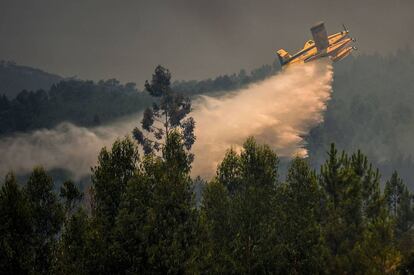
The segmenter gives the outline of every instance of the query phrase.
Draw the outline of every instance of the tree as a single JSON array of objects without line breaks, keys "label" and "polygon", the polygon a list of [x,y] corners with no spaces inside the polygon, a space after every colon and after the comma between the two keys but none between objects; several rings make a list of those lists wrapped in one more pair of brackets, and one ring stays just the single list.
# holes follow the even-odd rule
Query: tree
[{"label": "tree", "polygon": [[[207,252],[209,256],[218,253],[224,257],[217,263],[213,263],[217,258],[213,256],[207,257],[211,261],[204,264],[211,270],[221,272],[247,273],[270,272],[275,263],[272,253],[274,245],[272,232],[275,226],[275,203],[274,199],[278,182],[278,159],[275,153],[266,145],[258,145],[253,138],[249,138],[244,144],[240,156],[231,150],[226,155],[218,170],[212,186],[207,188],[206,197],[202,205],[203,215],[208,232],[208,236],[213,240],[208,246],[211,250]],[[217,194],[218,198],[214,198],[211,193]]]},{"label": "tree", "polygon": [[55,263],[56,256],[55,256],[58,234],[60,231],[64,221],[64,214],[63,207],[60,203],[56,195],[53,191],[53,181],[51,177],[47,175],[44,169],[40,167],[34,169],[28,180],[25,190],[29,203],[31,218],[33,219],[32,226],[33,237],[30,242],[33,246],[34,252],[34,257],[33,270],[37,273],[47,273],[51,271]]},{"label": "tree", "polygon": [[361,183],[362,205],[362,212],[365,219],[370,220],[377,218],[381,213],[381,207],[383,206],[383,202],[381,197],[380,182],[380,177],[379,170],[373,168],[372,164],[369,163],[367,158],[359,149],[356,153],[352,154],[349,161],[355,173],[359,178]]},{"label": "tree", "polygon": [[[185,118],[191,111],[191,102],[189,98],[175,92],[173,90],[170,83],[171,75],[169,71],[161,66],[157,66],[152,77],[151,83],[145,81],[145,89],[150,95],[158,100],[152,107],[145,110],[141,124],[143,130],[136,127],[133,131],[134,138],[142,145],[145,153],[148,154],[162,149],[168,139],[169,134],[173,131],[180,131],[186,149],[190,150],[195,140],[194,130],[195,123],[192,117]],[[148,132],[146,137],[142,131]],[[153,137],[148,136],[150,133]]]},{"label": "tree", "polygon": [[338,151],[332,143],[328,154],[328,158],[325,163],[321,168],[320,177],[320,184],[323,189],[324,199],[323,197],[322,220],[325,241],[330,253],[329,265],[328,268],[330,273],[353,272],[359,268],[353,264],[356,259],[353,256],[352,251],[362,235],[364,229],[362,201],[362,186],[360,178],[356,172],[348,157],[344,152],[338,156]]},{"label": "tree", "polygon": [[227,190],[231,196],[235,195],[239,188],[241,188],[242,180],[240,158],[235,151],[231,147],[227,152],[222,162],[219,164],[216,177],[218,182],[220,182]]},{"label": "tree", "polygon": [[139,171],[128,184],[127,190],[124,194],[116,224],[114,237],[115,241],[114,246],[121,270],[131,273],[150,273],[173,274],[189,272],[195,269],[195,263],[193,257],[194,246],[197,240],[198,224],[197,213],[192,192],[192,182],[189,175],[190,169],[190,161],[179,132],[170,132],[162,153],[162,157],[151,154],[146,156],[140,167]]},{"label": "tree", "polygon": [[401,261],[401,255],[395,245],[395,234],[391,220],[386,210],[386,205],[379,187],[380,178],[378,170],[373,168],[364,155],[359,151],[349,157],[344,153],[339,156],[333,143],[328,154],[329,158],[321,169],[320,183],[324,190],[324,195],[322,211],[322,223],[325,239],[329,249],[330,257],[328,268],[329,272],[340,273],[358,273],[380,274],[395,272]]},{"label": "tree", "polygon": [[369,222],[363,233],[359,242],[355,246],[352,252],[355,259],[354,263],[357,268],[356,271],[366,274],[396,274],[398,268],[401,263],[401,255],[395,244],[395,237],[393,223],[383,207],[382,210],[377,217]]},{"label": "tree", "polygon": [[94,196],[93,198],[94,202],[94,215],[98,223],[103,226],[105,231],[109,232],[114,223],[118,211],[118,207],[121,201],[121,197],[125,190],[128,182],[132,177],[136,171],[138,163],[139,157],[137,148],[129,138],[126,138],[122,140],[116,140],[109,151],[104,147],[101,151],[98,157],[98,165],[92,169],[92,180]]},{"label": "tree", "polygon": [[235,271],[231,245],[235,232],[235,227],[233,227],[230,220],[231,206],[231,200],[230,195],[221,181],[217,180],[212,180],[206,187],[203,193],[203,197],[201,206],[200,217],[203,230],[200,235],[201,242],[199,262],[200,269],[207,273],[220,274],[229,274]]},{"label": "tree", "polygon": [[277,246],[280,254],[278,266],[279,273],[292,274],[302,274],[306,273],[317,274],[322,273],[324,269],[326,257],[326,250],[323,240],[321,227],[319,223],[321,194],[316,175],[311,170],[306,161],[297,157],[292,162],[287,175],[286,183],[282,184],[280,188],[279,201],[281,208],[278,234],[281,241]]},{"label": "tree", "polygon": [[96,244],[92,235],[91,220],[82,208],[80,208],[72,215],[68,219],[65,224],[60,243],[59,270],[64,274],[89,274],[97,272],[96,265],[94,261],[93,253],[97,250],[94,249]]},{"label": "tree", "polygon": [[396,233],[400,236],[409,230],[410,230],[414,222],[414,212],[412,202],[413,197],[408,190],[406,186],[400,177],[399,177],[397,172],[393,172],[391,179],[386,182],[385,187],[384,193],[387,206],[389,212],[391,216],[395,219],[396,227]]},{"label": "tree", "polygon": [[5,274],[26,274],[30,272],[33,266],[32,231],[32,220],[28,198],[18,185],[13,174],[8,174],[5,179],[5,182],[0,191],[0,273]]},{"label": "tree", "polygon": [[137,170],[139,158],[138,151],[134,143],[128,137],[122,140],[116,140],[109,151],[105,148],[102,149],[98,157],[98,164],[92,170],[93,205],[92,208],[92,231],[90,235],[94,244],[94,249],[90,256],[92,259],[88,260],[93,267],[92,269],[99,273],[112,273],[117,271],[117,265],[115,257],[112,256],[113,231],[115,223],[122,197],[127,187],[127,183],[135,174]]}]

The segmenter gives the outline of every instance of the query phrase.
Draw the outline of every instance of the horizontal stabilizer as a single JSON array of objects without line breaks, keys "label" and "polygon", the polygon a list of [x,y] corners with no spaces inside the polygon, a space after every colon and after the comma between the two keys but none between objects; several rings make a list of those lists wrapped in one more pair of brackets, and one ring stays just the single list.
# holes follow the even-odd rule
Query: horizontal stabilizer
[{"label": "horizontal stabilizer", "polygon": [[290,60],[291,56],[288,52],[283,49],[281,49],[277,51],[277,54],[280,62],[282,66],[286,64]]}]

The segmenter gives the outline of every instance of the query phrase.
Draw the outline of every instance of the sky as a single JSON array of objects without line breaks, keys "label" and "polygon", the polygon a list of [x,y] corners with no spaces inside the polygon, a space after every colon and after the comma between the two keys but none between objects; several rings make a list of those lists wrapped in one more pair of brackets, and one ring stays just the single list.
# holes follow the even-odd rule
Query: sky
[{"label": "sky", "polygon": [[412,46],[414,42],[414,0],[350,0],[346,1],[326,0],[253,0],[125,0],[119,1],[111,0],[0,0],[0,59],[14,61],[19,64],[32,66],[67,77],[96,80],[116,78],[124,82],[132,81],[142,88],[144,81],[150,79],[155,66],[160,64],[170,69],[175,80],[202,79],[228,73],[238,72],[242,68],[249,70],[274,61],[276,49],[284,48],[290,52],[300,49],[311,36],[309,28],[318,21],[325,21],[328,33],[340,31],[342,23],[346,25],[357,40],[358,54],[369,53],[389,54],[402,47]]}]

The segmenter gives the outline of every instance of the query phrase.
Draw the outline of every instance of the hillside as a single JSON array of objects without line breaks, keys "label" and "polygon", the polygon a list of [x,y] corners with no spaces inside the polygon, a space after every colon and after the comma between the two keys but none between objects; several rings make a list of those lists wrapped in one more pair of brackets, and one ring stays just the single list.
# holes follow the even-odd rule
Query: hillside
[{"label": "hillside", "polygon": [[384,176],[389,177],[394,169],[398,170],[402,177],[409,182],[412,178],[414,149],[412,142],[414,135],[414,125],[412,121],[414,117],[414,54],[410,49],[399,50],[396,54],[383,57],[379,55],[363,55],[347,59],[335,65],[335,72],[332,98],[328,105],[324,121],[321,125],[313,129],[306,138],[307,146],[312,163],[315,168],[319,167],[323,162],[331,142],[335,143],[340,149],[347,151],[354,151],[360,149],[367,154],[376,166],[380,167]]},{"label": "hillside", "polygon": [[49,89],[52,85],[64,79],[58,75],[45,72],[39,69],[32,68],[27,66],[18,65],[13,62],[7,61],[0,61],[0,94],[4,94],[10,99],[16,97],[18,93],[25,89],[28,90]]}]

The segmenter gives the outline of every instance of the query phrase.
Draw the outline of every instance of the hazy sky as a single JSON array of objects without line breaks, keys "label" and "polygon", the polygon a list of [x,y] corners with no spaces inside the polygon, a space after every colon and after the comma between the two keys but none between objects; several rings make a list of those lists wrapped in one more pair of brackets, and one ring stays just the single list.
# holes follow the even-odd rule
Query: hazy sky
[{"label": "hazy sky", "polygon": [[357,45],[360,53],[371,52],[388,53],[399,47],[412,46],[414,42],[414,0],[350,0],[346,1],[326,0],[272,0],[239,0],[166,0],[162,1],[150,0],[143,1],[133,0],[112,1],[106,0],[0,0],[0,59],[11,60],[65,76],[77,76],[83,79],[99,79],[115,77],[123,81],[134,81],[142,88],[144,80],[150,78],[154,67],[159,63],[171,69],[174,79],[199,79],[237,71],[242,68],[250,69],[272,61],[278,48],[296,51],[310,36],[309,27],[317,21],[325,20],[328,33],[340,30],[342,22],[346,24],[357,39]]}]

